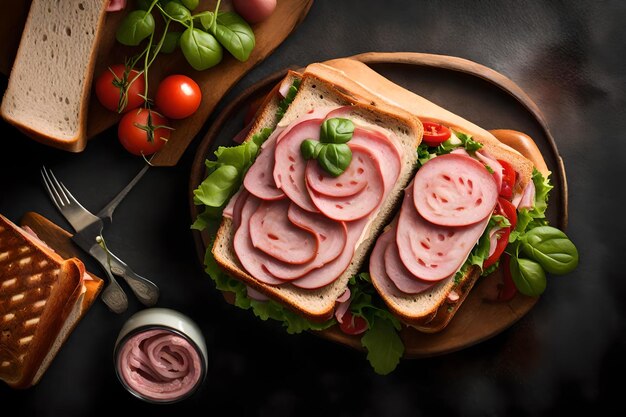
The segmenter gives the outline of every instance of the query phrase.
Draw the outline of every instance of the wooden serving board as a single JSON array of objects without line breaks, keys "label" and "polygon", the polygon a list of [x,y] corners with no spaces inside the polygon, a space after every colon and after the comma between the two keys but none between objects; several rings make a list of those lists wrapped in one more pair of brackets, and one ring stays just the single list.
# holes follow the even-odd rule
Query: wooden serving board
[{"label": "wooden serving board", "polygon": [[[173,54],[161,54],[150,68],[149,75],[149,83],[152,93],[160,80],[167,75],[175,73],[188,75],[196,81],[201,88],[203,96],[200,109],[188,119],[172,121],[171,125],[174,129],[170,139],[160,152],[154,155],[150,163],[156,166],[175,166],[186,149],[199,132],[209,116],[222,98],[246,73],[265,59],[285,40],[305,17],[313,3],[313,0],[279,0],[273,14],[265,21],[252,26],[256,41],[255,48],[246,62],[239,62],[225,50],[222,62],[213,68],[203,71],[196,71],[188,65],[179,49]],[[17,49],[30,4],[29,0],[10,1],[0,17],[0,31],[3,41],[0,45],[0,71],[8,76]],[[129,5],[125,11],[109,13],[106,18],[104,32],[99,45],[98,56],[94,72],[94,78],[106,70],[108,66],[118,63],[123,63],[126,57],[130,57],[140,51],[140,47],[127,47],[115,42],[115,32],[125,14],[133,9],[133,1],[129,0]],[[92,138],[116,124],[120,116],[103,108],[93,93],[90,102],[87,131],[88,137]],[[200,5],[196,10],[214,10],[216,0],[201,0]],[[229,1],[222,1],[220,11],[233,10]]]},{"label": "wooden serving board", "polygon": [[[23,216],[20,222],[20,226],[28,226],[36,233],[38,237],[53,249],[57,253],[65,259],[75,257],[79,259],[85,256],[75,246],[70,239],[72,235],[46,218],[35,212],[26,212]],[[83,301],[83,307],[85,310],[90,307],[98,296],[103,286],[104,280],[91,272],[88,273],[94,280],[87,280],[83,283],[89,288]]]},{"label": "wooden serving board", "polygon": [[[444,107],[484,127],[491,129],[511,129],[523,131],[531,136],[539,147],[552,174],[551,180],[555,188],[551,191],[550,204],[547,214],[550,223],[564,229],[567,224],[567,186],[564,165],[546,122],[539,109],[528,95],[511,80],[491,69],[471,61],[455,57],[416,53],[367,53],[350,57],[365,63],[391,80]],[[468,347],[492,337],[508,328],[530,311],[538,299],[517,294],[512,300],[505,302],[492,302],[502,276],[497,272],[489,276],[480,278],[450,323],[443,331],[433,334],[422,333],[406,326],[400,333],[405,346],[405,357],[426,357],[444,354]],[[206,176],[204,161],[217,145],[226,145],[242,126],[241,120],[249,105],[268,93],[286,74],[287,69],[269,77],[246,90],[220,113],[198,147],[192,166],[189,188],[192,220],[198,215],[198,207],[193,204],[193,191]],[[362,347],[359,336],[349,336],[335,327],[315,334],[362,351]],[[202,263],[210,237],[206,233],[193,232],[200,262]],[[456,109],[460,102],[462,107],[471,100],[470,116]],[[504,122],[512,125],[496,125]],[[521,153],[525,154],[525,149],[518,149]]]}]

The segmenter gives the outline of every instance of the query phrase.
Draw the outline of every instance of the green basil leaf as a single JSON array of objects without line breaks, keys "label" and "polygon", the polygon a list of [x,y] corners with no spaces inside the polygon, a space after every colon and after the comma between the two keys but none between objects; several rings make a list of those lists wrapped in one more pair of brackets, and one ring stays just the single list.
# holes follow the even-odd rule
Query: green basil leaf
[{"label": "green basil leaf", "polygon": [[511,276],[518,290],[521,293],[528,296],[535,297],[541,295],[544,291],[547,285],[545,272],[540,264],[532,260],[511,256],[510,267]]},{"label": "green basil leaf", "polygon": [[321,167],[332,176],[337,177],[345,171],[349,165],[352,159],[352,152],[347,144],[343,143],[344,144],[325,144],[320,150],[317,159]]},{"label": "green basil leaf", "polygon": [[151,13],[143,10],[135,10],[127,15],[122,21],[116,32],[116,37],[117,41],[124,45],[131,46],[136,46],[153,33],[155,28],[155,21]]},{"label": "green basil leaf", "polygon": [[221,46],[214,36],[199,29],[193,28],[188,28],[182,34],[180,40],[180,46],[183,53],[189,64],[195,69],[199,71],[213,67],[221,62],[223,55]]},{"label": "green basil leaf", "polygon": [[166,33],[163,43],[159,52],[168,54],[174,52],[178,46],[180,38],[182,34],[181,32],[173,31]]},{"label": "green basil leaf", "polygon": [[320,132],[320,143],[341,144],[345,144],[352,138],[354,131],[354,124],[350,119],[342,118],[331,118],[324,121],[322,124]]},{"label": "green basil leaf", "polygon": [[300,148],[302,156],[306,160],[313,159],[317,159],[321,150],[324,146],[324,145],[315,140],[309,139],[305,139],[301,144]]},{"label": "green basil leaf", "polygon": [[183,5],[189,9],[189,10],[193,10],[198,7],[199,3],[199,0],[181,0]]},{"label": "green basil leaf", "polygon": [[523,253],[540,264],[547,272],[554,274],[565,274],[570,272],[575,269],[578,264],[579,257],[578,252],[576,247],[563,231],[550,226],[541,226],[532,229],[523,236],[521,248]]},{"label": "green basil leaf", "polygon": [[168,3],[167,3],[164,9],[167,14],[172,19],[179,22],[186,22],[191,19],[191,15],[189,9],[182,4],[173,1]]},{"label": "green basil leaf", "polygon": [[213,12],[206,11],[199,14],[200,22],[203,28],[207,31],[208,31],[213,24],[213,22],[215,18],[215,16]]},{"label": "green basil leaf", "polygon": [[225,203],[238,184],[239,180],[239,171],[234,166],[228,165],[222,165],[210,174],[207,177],[194,192],[194,198],[197,198],[201,203],[211,207],[220,207]]},{"label": "green basil leaf", "polygon": [[214,35],[221,44],[238,60],[244,62],[248,59],[255,45],[255,36],[249,24],[240,16],[233,12],[227,12],[223,13],[219,13],[217,17],[217,24]]}]

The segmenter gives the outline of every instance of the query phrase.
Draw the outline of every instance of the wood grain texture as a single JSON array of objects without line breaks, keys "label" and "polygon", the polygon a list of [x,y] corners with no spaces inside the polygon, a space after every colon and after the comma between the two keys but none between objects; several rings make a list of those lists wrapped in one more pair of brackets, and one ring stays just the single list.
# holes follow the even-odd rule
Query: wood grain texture
[{"label": "wood grain texture", "polygon": [[[251,26],[255,34],[256,44],[247,62],[239,62],[225,50],[222,62],[213,68],[203,71],[196,71],[188,65],[179,49],[171,55],[161,54],[150,68],[149,75],[150,95],[154,93],[159,81],[169,74],[175,73],[188,75],[196,81],[201,88],[203,97],[199,110],[188,119],[172,121],[171,126],[174,130],[169,141],[152,159],[151,163],[156,166],[175,166],[186,149],[203,127],[207,119],[222,98],[245,74],[271,54],[292,32],[305,17],[313,3],[313,0],[279,0],[273,14],[265,21]],[[140,47],[127,47],[115,42],[115,32],[126,13],[133,8],[130,1],[131,7],[124,11],[107,14],[104,31],[98,47],[98,56],[94,72],[94,79],[111,65],[124,62],[125,58],[130,57],[140,51]],[[0,33],[7,33],[6,40],[0,48],[0,69],[4,74],[8,75],[17,46],[22,29],[28,9],[29,1],[15,1],[5,13],[0,14]],[[115,125],[121,116],[102,108],[95,95],[91,93],[88,118],[87,137],[92,138]],[[214,10],[215,0],[202,0],[197,10]],[[220,10],[224,11],[232,9],[229,1],[223,1]]]},{"label": "wood grain texture", "polygon": [[[488,339],[503,331],[515,323],[532,309],[538,299],[518,294],[508,302],[493,302],[503,275],[497,271],[487,277],[483,277],[478,281],[448,326],[442,332],[431,334],[422,333],[405,326],[400,334],[405,346],[405,357],[414,358],[436,356],[466,348]],[[417,53],[367,53],[350,57],[370,65],[383,64],[395,64],[406,65],[407,74],[416,66],[459,72],[485,80],[502,90],[521,103],[543,128],[544,138],[535,138],[547,142],[549,152],[553,154],[557,164],[552,180],[561,197],[557,204],[557,226],[563,229],[567,226],[567,186],[564,166],[553,138],[539,109],[526,93],[511,80],[491,69],[461,58]],[[204,163],[213,142],[218,136],[227,122],[241,112],[248,103],[270,91],[286,74],[287,68],[262,80],[247,89],[224,108],[198,146],[191,170],[189,189],[192,221],[200,212],[193,202],[193,191],[206,176]],[[336,327],[315,333],[322,337],[358,350],[363,350],[359,337],[344,334]],[[521,141],[509,140],[510,136],[519,136],[513,131],[493,130],[493,134],[523,154],[529,156],[527,147]],[[200,263],[202,264],[210,236],[194,231],[194,238]]]},{"label": "wood grain texture", "polygon": [[[52,248],[56,252],[65,259],[73,257],[80,259],[85,255],[77,249],[70,239],[72,235],[46,218],[35,212],[26,212],[20,221],[20,225],[30,227],[37,235],[42,240]],[[93,273],[88,271],[89,275],[93,278],[93,282],[88,280],[84,282],[87,287],[87,291],[83,301],[83,309],[86,310],[91,306],[101,291],[104,281]]]}]

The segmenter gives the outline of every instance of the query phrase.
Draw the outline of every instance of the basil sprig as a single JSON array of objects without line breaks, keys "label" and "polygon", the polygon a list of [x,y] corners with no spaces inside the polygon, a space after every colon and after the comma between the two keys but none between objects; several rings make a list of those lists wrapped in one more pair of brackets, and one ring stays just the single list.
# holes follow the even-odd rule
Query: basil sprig
[{"label": "basil sprig", "polygon": [[[149,66],[159,52],[170,53],[179,47],[189,64],[196,70],[204,70],[220,64],[224,48],[240,61],[247,61],[255,45],[255,37],[252,28],[242,17],[234,12],[218,12],[221,1],[217,1],[215,10],[192,13],[198,6],[199,0],[181,0],[177,1],[161,0],[142,0],[137,3],[138,10],[131,11],[122,21],[116,32],[116,39],[124,45],[136,46],[148,38],[148,44],[140,56],[148,56],[145,67]],[[165,24],[161,36],[155,38],[155,20],[153,12],[158,12],[162,17]],[[185,31],[181,32],[174,30],[169,35],[170,23],[174,23]]]},{"label": "basil sprig", "polygon": [[302,142],[300,148],[303,158],[307,160],[312,159],[316,159],[321,167],[328,173],[334,177],[341,175],[348,167],[352,159],[352,153],[349,147],[346,143],[352,138],[354,131],[354,124],[350,119],[342,118],[331,118],[324,121],[320,129],[320,140],[307,139]]}]

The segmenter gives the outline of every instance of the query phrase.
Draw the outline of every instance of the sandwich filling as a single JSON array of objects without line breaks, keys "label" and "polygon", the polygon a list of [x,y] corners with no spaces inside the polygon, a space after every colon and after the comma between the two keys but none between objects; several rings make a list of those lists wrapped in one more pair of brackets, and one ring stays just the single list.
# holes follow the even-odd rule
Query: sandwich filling
[{"label": "sandwich filling", "polygon": [[276,285],[288,283],[303,289],[316,289],[330,284],[346,270],[367,226],[389,194],[401,171],[401,157],[393,137],[356,122],[352,136],[347,145],[351,153],[351,162],[343,173],[336,177],[328,173],[313,159],[307,161],[302,155],[301,146],[305,140],[320,141],[320,130],[324,122],[349,113],[349,107],[317,109],[286,126],[279,126],[263,145],[259,155],[243,180],[244,188],[224,211],[224,215],[232,219],[235,227],[234,248],[239,261],[248,273],[265,284]]}]

